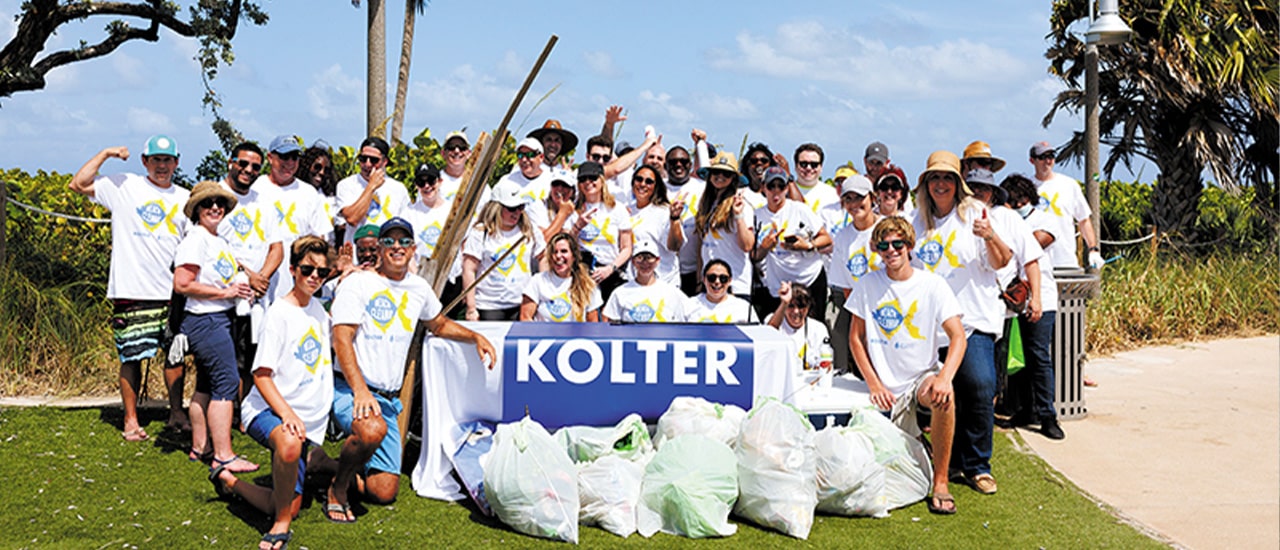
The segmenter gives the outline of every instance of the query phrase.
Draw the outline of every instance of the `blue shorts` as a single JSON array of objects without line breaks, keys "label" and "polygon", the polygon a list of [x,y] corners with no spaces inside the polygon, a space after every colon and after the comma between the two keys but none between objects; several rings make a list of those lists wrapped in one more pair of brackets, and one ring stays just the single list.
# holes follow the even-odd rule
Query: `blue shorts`
[{"label": "blue shorts", "polygon": [[[271,410],[266,410],[255,416],[245,432],[259,443],[274,452],[270,438],[271,433],[278,427],[283,425],[282,419]],[[305,440],[297,464],[298,473],[294,489],[296,495],[302,495],[306,469],[306,462],[311,444],[309,440]]]},{"label": "blue shorts", "polygon": [[[389,399],[374,392],[373,396],[377,401],[381,409],[383,419],[386,424],[386,434],[378,448],[366,464],[364,470],[365,474],[376,471],[399,475],[401,471],[401,436],[398,425],[398,416],[404,407],[398,398]],[[333,415],[344,435],[350,435],[353,418],[353,391],[343,378],[334,376],[334,394]]]},{"label": "blue shorts", "polygon": [[214,401],[227,400],[236,400],[238,396],[240,380],[236,362],[235,349],[231,334],[231,320],[233,309],[227,311],[203,314],[186,313],[181,326],[181,333],[187,336],[189,350],[194,356],[197,367],[197,378],[206,377],[208,382],[197,381],[197,389],[209,388],[208,392]]}]

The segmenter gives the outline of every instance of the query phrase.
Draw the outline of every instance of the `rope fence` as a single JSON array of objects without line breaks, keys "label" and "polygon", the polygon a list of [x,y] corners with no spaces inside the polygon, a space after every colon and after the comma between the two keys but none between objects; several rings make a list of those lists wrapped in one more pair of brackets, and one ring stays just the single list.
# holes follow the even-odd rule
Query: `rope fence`
[{"label": "rope fence", "polygon": [[65,219],[73,221],[91,223],[110,223],[109,219],[90,218],[64,214],[43,209],[21,202],[11,197],[6,197],[9,203],[13,204],[21,208],[34,212],[42,214]]}]

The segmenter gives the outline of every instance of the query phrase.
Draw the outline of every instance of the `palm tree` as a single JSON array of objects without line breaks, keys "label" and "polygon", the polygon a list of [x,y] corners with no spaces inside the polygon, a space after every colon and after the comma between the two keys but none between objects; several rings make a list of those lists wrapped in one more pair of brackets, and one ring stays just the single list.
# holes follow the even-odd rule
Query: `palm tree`
[{"label": "palm tree", "polygon": [[[1203,185],[1201,174],[1207,168],[1222,187],[1236,190],[1241,183],[1253,185],[1264,214],[1276,221],[1275,187],[1277,164],[1277,93],[1280,88],[1280,73],[1273,59],[1278,48],[1276,9],[1266,0],[1121,0],[1120,10],[1135,34],[1125,45],[1099,49],[1100,135],[1111,150],[1103,169],[1109,174],[1120,161],[1128,168],[1135,156],[1150,160],[1161,170],[1154,191],[1152,219],[1162,232],[1187,231],[1194,222]],[[1066,82],[1070,88],[1059,94],[1042,123],[1047,127],[1061,108],[1079,112],[1085,99],[1082,87],[1085,43],[1068,28],[1088,14],[1088,0],[1059,0],[1054,4],[1046,58],[1051,61],[1049,72]],[[1083,132],[1077,132],[1061,150],[1064,158],[1083,158]]]},{"label": "palm tree", "polygon": [[393,144],[400,141],[404,119],[411,60],[417,14],[424,13],[427,5],[427,0],[406,0],[405,5],[404,27],[401,48],[396,95],[392,117],[391,140]]},{"label": "palm tree", "polygon": [[[386,117],[385,110],[386,106],[385,91],[386,87],[385,22],[385,10],[383,0],[368,0],[367,37],[366,116],[366,136],[377,135],[379,129],[384,127]],[[352,5],[359,8],[361,0],[352,0]]]}]

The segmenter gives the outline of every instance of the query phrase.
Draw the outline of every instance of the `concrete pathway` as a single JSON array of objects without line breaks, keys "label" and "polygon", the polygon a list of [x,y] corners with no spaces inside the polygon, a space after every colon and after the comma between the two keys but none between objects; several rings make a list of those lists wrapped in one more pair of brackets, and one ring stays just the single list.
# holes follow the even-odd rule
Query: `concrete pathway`
[{"label": "concrete pathway", "polygon": [[1280,548],[1280,336],[1254,338],[1193,343],[1136,350],[1090,361],[1084,368],[1100,385],[1086,389],[1087,418],[1062,423],[1067,439],[1053,442],[1033,432],[1022,432],[1030,448],[1083,489],[1182,546],[1197,549]]}]

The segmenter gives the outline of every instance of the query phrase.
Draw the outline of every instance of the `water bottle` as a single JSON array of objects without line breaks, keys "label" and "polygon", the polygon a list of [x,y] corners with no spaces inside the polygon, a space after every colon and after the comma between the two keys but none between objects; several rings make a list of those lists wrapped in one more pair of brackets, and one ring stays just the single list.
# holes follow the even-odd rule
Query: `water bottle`
[{"label": "water bottle", "polygon": [[[247,298],[236,298],[236,316],[246,316],[250,314],[251,306],[251,299]],[[247,285],[249,281],[248,275],[242,270],[238,270],[232,280],[233,284],[238,284],[242,283]]]},{"label": "water bottle", "polygon": [[833,362],[833,349],[828,340],[824,340],[820,348],[818,369],[819,367],[820,376],[818,386],[824,388],[830,388],[832,384],[833,372],[832,368]]}]

